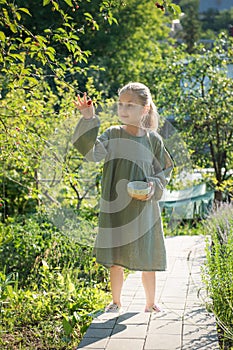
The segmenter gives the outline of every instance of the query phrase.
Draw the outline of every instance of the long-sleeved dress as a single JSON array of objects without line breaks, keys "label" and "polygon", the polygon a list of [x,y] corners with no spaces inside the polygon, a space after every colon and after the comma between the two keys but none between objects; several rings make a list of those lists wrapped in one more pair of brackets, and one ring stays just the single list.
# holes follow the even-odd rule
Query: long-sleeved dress
[{"label": "long-sleeved dress", "polygon": [[[94,249],[97,261],[105,266],[119,265],[136,271],[162,271],[166,269],[166,254],[161,217],[158,201],[162,197],[163,190],[169,180],[173,165],[172,159],[164,146],[162,139],[158,133],[150,131],[143,136],[134,136],[128,133],[121,125],[108,128],[102,135],[98,136],[100,123],[98,117],[89,120],[81,118],[76,127],[73,137],[73,144],[88,161],[98,162],[104,159],[104,163],[102,179],[102,191],[100,204],[99,227]],[[127,192],[127,185],[129,181],[153,181],[155,188],[155,193],[149,201],[142,201],[131,198]]]}]

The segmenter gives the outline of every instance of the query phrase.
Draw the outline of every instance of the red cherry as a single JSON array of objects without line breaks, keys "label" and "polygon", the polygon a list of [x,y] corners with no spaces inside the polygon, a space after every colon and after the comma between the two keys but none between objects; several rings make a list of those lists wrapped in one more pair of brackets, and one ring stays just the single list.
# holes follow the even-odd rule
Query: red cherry
[{"label": "red cherry", "polygon": [[157,1],[155,4],[155,6],[163,11],[165,10],[164,6],[159,4]]},{"label": "red cherry", "polygon": [[88,100],[87,103],[88,106],[91,106],[92,104],[92,100]]}]

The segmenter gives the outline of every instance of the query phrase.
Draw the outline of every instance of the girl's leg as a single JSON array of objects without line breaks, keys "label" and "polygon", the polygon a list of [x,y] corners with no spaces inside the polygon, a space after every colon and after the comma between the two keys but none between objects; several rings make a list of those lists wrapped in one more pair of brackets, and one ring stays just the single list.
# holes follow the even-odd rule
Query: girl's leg
[{"label": "girl's leg", "polygon": [[110,267],[110,280],[111,288],[113,303],[119,305],[117,306],[121,306],[121,292],[124,280],[124,271],[123,267],[114,265]]},{"label": "girl's leg", "polygon": [[144,287],[146,298],[146,308],[148,308],[152,307],[155,303],[155,295],[156,279],[155,272],[153,271],[143,271],[142,274],[142,282]]}]

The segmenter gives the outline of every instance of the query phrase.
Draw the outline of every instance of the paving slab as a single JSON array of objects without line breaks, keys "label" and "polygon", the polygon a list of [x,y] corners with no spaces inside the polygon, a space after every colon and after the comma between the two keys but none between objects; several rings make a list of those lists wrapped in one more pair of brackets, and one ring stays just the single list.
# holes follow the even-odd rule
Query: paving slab
[{"label": "paving slab", "polygon": [[143,350],[144,344],[144,340],[142,339],[110,339],[110,340],[106,348],[106,350]]},{"label": "paving slab", "polygon": [[78,347],[78,349],[90,349],[95,350],[106,349],[107,344],[109,340],[108,338],[101,339],[97,338],[92,338],[94,337],[89,338],[86,336],[85,336],[80,343]]},{"label": "paving slab", "polygon": [[181,349],[181,341],[180,336],[179,334],[173,335],[175,334],[163,334],[157,335],[149,334],[146,339],[146,341],[143,350],[176,350]]},{"label": "paving slab", "polygon": [[207,311],[205,305],[206,297],[205,288],[202,283],[201,276],[201,268],[205,260],[205,236],[179,236],[166,239],[168,266],[167,272],[157,272],[156,300],[164,311],[156,314],[145,313],[145,296],[141,281],[141,272],[130,273],[124,283],[122,293],[123,309],[121,314],[115,313],[103,313],[94,319],[79,345],[77,349],[102,350],[204,350],[219,350],[215,319],[213,315]]}]

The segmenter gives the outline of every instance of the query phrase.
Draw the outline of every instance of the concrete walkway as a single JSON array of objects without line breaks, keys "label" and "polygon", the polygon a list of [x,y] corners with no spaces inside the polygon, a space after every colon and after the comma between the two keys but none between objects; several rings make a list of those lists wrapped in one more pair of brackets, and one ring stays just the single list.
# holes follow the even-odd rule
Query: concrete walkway
[{"label": "concrete walkway", "polygon": [[219,349],[217,338],[216,326],[214,317],[205,308],[205,292],[204,287],[201,281],[201,270],[205,257],[205,238],[202,236],[179,236],[166,239],[166,243],[168,259],[168,270],[165,272],[157,272],[157,300],[164,312],[157,314],[144,313],[145,301],[145,297],[143,288],[141,282],[141,273],[137,272],[129,275],[124,284],[122,297],[123,305],[123,313],[119,315],[115,313],[104,313],[93,320],[78,348],[78,349],[101,350],[174,350],[180,349],[185,350],[212,350]]}]

